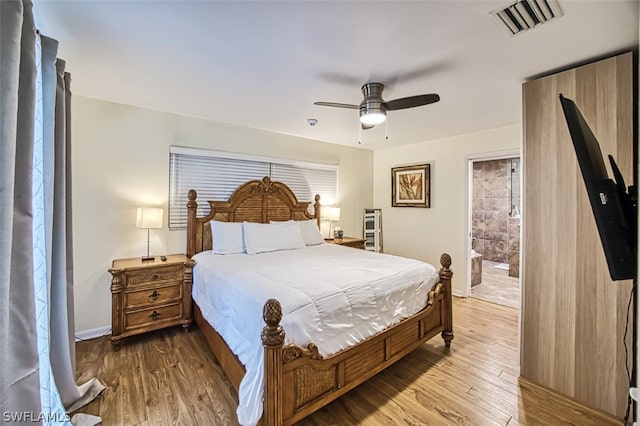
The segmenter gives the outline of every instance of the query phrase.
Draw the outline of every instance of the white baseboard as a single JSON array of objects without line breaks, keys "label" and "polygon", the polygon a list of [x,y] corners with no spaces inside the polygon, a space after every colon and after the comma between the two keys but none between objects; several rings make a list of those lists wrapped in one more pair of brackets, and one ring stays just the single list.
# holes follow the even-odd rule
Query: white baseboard
[{"label": "white baseboard", "polygon": [[456,289],[452,289],[452,294],[453,296],[462,297],[468,297],[465,293],[461,291]]},{"label": "white baseboard", "polygon": [[111,332],[111,326],[104,326],[96,328],[82,331],[75,333],[75,340],[76,342],[84,340],[88,340],[104,336]]}]

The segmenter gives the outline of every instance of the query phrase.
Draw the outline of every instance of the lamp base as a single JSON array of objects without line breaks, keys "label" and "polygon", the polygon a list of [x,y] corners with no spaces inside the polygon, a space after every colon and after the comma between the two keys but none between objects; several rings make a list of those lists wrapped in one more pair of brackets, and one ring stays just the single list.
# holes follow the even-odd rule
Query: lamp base
[{"label": "lamp base", "polygon": [[144,256],[141,258],[142,262],[146,262],[155,261],[155,256]]}]

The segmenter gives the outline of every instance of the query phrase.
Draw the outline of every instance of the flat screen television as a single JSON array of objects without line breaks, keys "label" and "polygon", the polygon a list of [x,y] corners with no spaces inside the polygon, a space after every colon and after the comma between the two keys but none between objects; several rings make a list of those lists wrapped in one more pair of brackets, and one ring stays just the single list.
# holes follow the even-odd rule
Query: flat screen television
[{"label": "flat screen television", "polygon": [[576,105],[572,100],[564,97],[560,94],[560,100],[567,123],[597,227],[612,280],[636,279],[637,270],[637,200],[636,185],[630,186],[628,190],[613,157],[608,155],[615,181],[609,177],[601,151],[599,143]]}]

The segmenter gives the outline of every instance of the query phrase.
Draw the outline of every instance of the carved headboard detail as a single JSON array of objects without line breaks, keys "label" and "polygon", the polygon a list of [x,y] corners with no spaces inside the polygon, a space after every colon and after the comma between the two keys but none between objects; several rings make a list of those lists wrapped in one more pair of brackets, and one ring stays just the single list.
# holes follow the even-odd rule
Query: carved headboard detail
[{"label": "carved headboard detail", "polygon": [[315,195],[314,210],[313,216],[307,212],[309,202],[299,202],[295,195],[287,185],[281,182],[273,182],[269,177],[265,177],[261,180],[252,180],[240,186],[230,197],[227,201],[208,201],[210,208],[209,214],[201,218],[197,218],[197,192],[191,189],[188,193],[187,253],[190,257],[197,253],[212,249],[212,238],[209,220],[228,222],[248,222],[269,223],[270,221],[301,220],[315,219],[320,227],[320,195]]}]

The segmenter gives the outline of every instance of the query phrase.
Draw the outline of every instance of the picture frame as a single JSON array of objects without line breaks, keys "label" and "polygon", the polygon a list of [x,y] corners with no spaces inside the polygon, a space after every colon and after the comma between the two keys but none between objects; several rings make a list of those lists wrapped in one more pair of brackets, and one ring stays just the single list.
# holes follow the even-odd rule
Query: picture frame
[{"label": "picture frame", "polygon": [[392,207],[414,207],[431,208],[430,197],[430,164],[416,165],[391,168],[392,186]]}]

